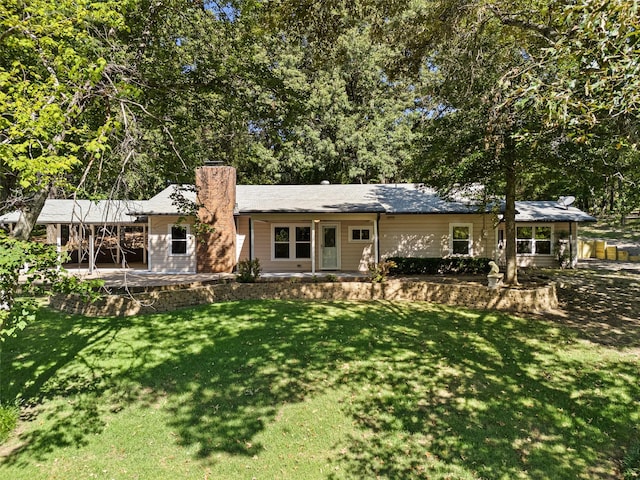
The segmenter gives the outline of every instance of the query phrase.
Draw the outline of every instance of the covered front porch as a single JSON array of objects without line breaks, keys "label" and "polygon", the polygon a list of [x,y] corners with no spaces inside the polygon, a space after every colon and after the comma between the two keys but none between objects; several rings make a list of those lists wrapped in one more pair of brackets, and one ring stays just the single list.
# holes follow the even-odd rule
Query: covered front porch
[{"label": "covered front porch", "polygon": [[377,264],[380,258],[379,241],[378,214],[351,214],[345,215],[301,214],[271,215],[240,215],[236,220],[238,235],[238,259],[259,260],[264,274],[284,272],[305,274],[312,276],[323,273],[350,272],[367,273],[370,264]]}]

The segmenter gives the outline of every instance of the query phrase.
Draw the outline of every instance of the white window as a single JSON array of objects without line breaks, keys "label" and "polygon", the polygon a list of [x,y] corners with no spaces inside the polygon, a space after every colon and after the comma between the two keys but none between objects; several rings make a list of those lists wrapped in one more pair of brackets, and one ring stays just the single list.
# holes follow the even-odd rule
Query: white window
[{"label": "white window", "polygon": [[551,243],[552,243],[552,226],[518,226],[516,229],[516,234],[517,254],[524,255],[551,255],[552,251]]},{"label": "white window", "polygon": [[372,235],[370,227],[349,227],[349,242],[358,243],[372,243]]},{"label": "white window", "polygon": [[273,227],[273,260],[303,259],[311,259],[311,227],[306,225],[277,225]]},{"label": "white window", "polygon": [[189,225],[169,225],[169,251],[170,255],[188,255],[188,250]]},{"label": "white window", "polygon": [[452,255],[468,256],[472,255],[472,248],[473,226],[472,224],[450,224],[450,251]]}]

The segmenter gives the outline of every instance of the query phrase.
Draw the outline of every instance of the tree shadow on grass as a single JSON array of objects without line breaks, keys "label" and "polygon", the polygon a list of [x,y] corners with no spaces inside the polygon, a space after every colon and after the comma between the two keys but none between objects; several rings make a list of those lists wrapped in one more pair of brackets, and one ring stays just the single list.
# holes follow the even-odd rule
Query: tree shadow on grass
[{"label": "tree shadow on grass", "polygon": [[[99,431],[105,407],[90,403],[102,397],[114,411],[132,402],[152,405],[162,398],[167,420],[181,445],[195,449],[202,462],[213,463],[216,452],[245,456],[259,455],[264,448],[255,437],[273,423],[280,408],[330,390],[346,389],[349,398],[338,407],[354,421],[355,432],[334,450],[342,453],[334,459],[349,478],[444,478],[448,475],[491,478],[606,478],[612,474],[610,459],[632,436],[629,428],[639,412],[630,402],[639,396],[637,364],[616,361],[586,360],[576,353],[581,347],[570,334],[548,322],[526,320],[500,314],[472,312],[420,304],[386,303],[334,303],[263,301],[219,304],[175,314],[140,317],[111,325],[99,320],[69,352],[58,356],[48,376],[60,385],[49,394],[66,395],[66,389],[82,391],[89,385],[81,379],[100,378],[87,403],[73,411]],[[47,414],[60,417],[56,428],[66,436],[35,428],[24,438],[25,448],[7,457],[9,462],[17,462],[27,451],[39,458],[72,438],[79,443],[91,431],[88,426],[70,422],[61,411]],[[39,378],[38,368],[25,369],[23,385],[49,385]],[[83,366],[69,354],[93,359]],[[117,366],[109,367],[111,357],[117,357]]]},{"label": "tree shadow on grass", "polygon": [[640,287],[640,274],[617,272],[607,270],[579,269],[553,273],[553,278],[557,283],[557,292],[561,310],[557,312],[544,314],[544,317],[563,324],[572,329],[581,337],[594,343],[619,348],[640,348],[640,303],[637,298]]},{"label": "tree shadow on grass", "polygon": [[[377,390],[360,396],[351,404],[350,413],[358,422],[363,433],[353,437],[343,459],[348,473],[359,478],[449,478],[453,474],[458,478],[611,478],[615,475],[613,458],[620,454],[614,438],[626,445],[633,436],[633,420],[639,412],[634,400],[640,393],[637,382],[638,368],[633,361],[604,365],[558,355],[556,349],[573,342],[563,331],[502,315],[480,314],[474,319],[448,318],[438,325],[420,329],[423,347],[408,366],[372,378]],[[412,325],[413,320],[394,308],[395,325]]]},{"label": "tree shadow on grass", "polygon": [[87,359],[86,353],[97,345],[101,348],[113,341],[119,330],[126,326],[126,319],[98,319],[82,318],[82,324],[77,323],[80,318],[42,309],[39,314],[37,322],[13,338],[0,345],[0,401],[4,403],[15,403],[21,406],[21,420],[26,421],[38,420],[46,428],[30,430],[21,434],[17,442],[0,449],[0,454],[12,462],[18,460],[22,452],[27,450],[40,460],[57,448],[68,446],[78,447],[86,444],[88,435],[100,432],[104,425],[102,418],[100,397],[107,385],[105,376],[109,373],[95,368]]}]

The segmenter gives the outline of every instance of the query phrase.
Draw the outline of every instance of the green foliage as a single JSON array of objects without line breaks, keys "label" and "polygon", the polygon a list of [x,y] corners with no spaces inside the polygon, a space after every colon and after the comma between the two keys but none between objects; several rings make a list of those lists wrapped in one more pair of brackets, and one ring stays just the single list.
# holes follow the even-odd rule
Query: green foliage
[{"label": "green foliage", "polygon": [[622,472],[624,480],[637,480],[640,476],[640,442],[636,441],[628,450],[625,455],[622,462]]},{"label": "green foliage", "polygon": [[12,238],[0,231],[0,342],[22,330],[34,319],[38,306],[38,297],[56,292],[67,293],[81,293],[89,302],[100,296],[97,287],[101,286],[102,281],[81,281],[74,277],[66,276],[61,268],[62,260],[55,247],[39,243],[23,241]]},{"label": "green foliage", "polygon": [[548,46],[533,55],[531,65],[518,85],[513,85],[510,95],[524,110],[540,112],[547,130],[560,130],[566,139],[580,148],[586,160],[578,161],[575,168],[577,189],[587,200],[595,213],[604,214],[615,212],[622,216],[640,206],[638,195],[640,148],[637,126],[640,85],[637,62],[640,26],[639,4],[634,0],[581,0],[558,6],[553,15],[553,32]]},{"label": "green foliage", "polygon": [[[640,80],[637,74],[637,50],[640,43],[640,7],[636,0],[580,0],[565,5],[556,12],[556,31],[550,46],[542,51],[540,69],[530,73],[529,98],[546,111],[550,122],[561,122],[578,141],[589,141],[593,136],[590,130],[601,122],[615,126],[617,131],[611,131],[618,141],[637,146],[637,136],[632,125],[625,124],[625,119],[637,120],[637,107],[640,103]],[[549,77],[550,71],[555,76]]]},{"label": "green foliage", "polygon": [[391,271],[397,267],[396,261],[391,260],[384,260],[376,264],[374,263],[369,264],[368,268],[369,270],[369,276],[370,280],[374,283],[383,283],[387,278]]},{"label": "green foliage", "polygon": [[460,257],[436,258],[398,257],[392,257],[387,260],[396,264],[395,267],[390,268],[389,274],[394,275],[425,275],[448,274],[464,274],[475,275],[487,273],[489,270],[489,264],[490,259],[486,258]]},{"label": "green foliage", "polygon": [[237,267],[237,281],[243,283],[253,283],[257,281],[260,276],[262,269],[258,258],[252,260],[246,259],[239,261]]},{"label": "green foliage", "polygon": [[[96,32],[122,29],[124,22],[122,2],[110,1],[98,3],[86,0],[72,1],[35,0],[28,2],[9,0],[0,5],[0,130],[3,140],[0,146],[0,174],[4,178],[11,177],[13,186],[27,191],[36,190],[70,172],[85,154],[99,159],[106,149],[109,132],[117,126],[106,117],[98,122],[86,113],[93,101],[103,101],[114,87],[103,80],[108,65]],[[100,90],[100,100],[94,95]]]},{"label": "green foliage", "polygon": [[19,408],[15,406],[7,406],[0,404],[0,445],[4,442],[15,428],[19,417]]}]

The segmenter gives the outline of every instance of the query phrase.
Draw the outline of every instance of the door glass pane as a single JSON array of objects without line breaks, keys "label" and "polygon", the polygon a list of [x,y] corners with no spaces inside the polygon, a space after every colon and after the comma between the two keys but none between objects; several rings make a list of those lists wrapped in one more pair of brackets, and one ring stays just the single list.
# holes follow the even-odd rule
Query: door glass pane
[{"label": "door glass pane", "polygon": [[336,229],[333,227],[325,227],[324,230],[324,247],[328,248],[332,248],[336,246]]}]

